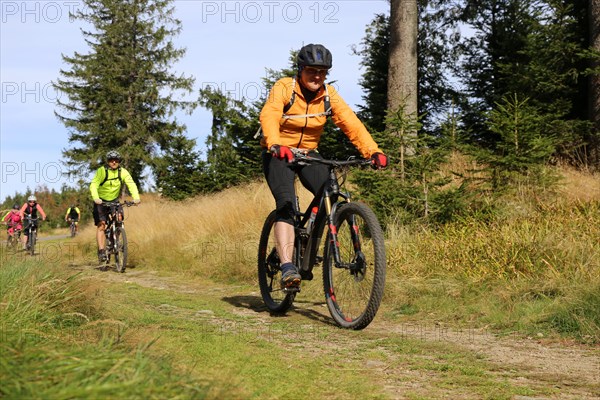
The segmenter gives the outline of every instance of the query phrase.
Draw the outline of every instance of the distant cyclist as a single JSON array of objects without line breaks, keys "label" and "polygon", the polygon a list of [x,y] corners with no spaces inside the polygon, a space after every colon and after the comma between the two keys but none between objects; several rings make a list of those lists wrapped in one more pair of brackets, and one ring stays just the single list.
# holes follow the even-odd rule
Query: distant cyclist
[{"label": "distant cyclist", "polygon": [[80,210],[76,204],[72,204],[67,210],[65,216],[65,221],[67,222],[71,222],[71,221],[75,223],[75,231],[77,234],[78,228],[78,222],[80,219],[81,214]]},{"label": "distant cyclist", "polygon": [[292,254],[294,239],[294,201],[295,197],[294,180],[297,173],[301,182],[311,193],[316,194],[328,179],[328,167],[318,164],[291,168],[287,165],[294,159],[294,155],[298,152],[318,158],[322,158],[317,149],[328,115],[344,133],[365,159],[371,159],[373,167],[378,169],[387,167],[387,157],[372,138],[369,132],[333,86],[324,82],[332,66],[332,53],[321,44],[307,44],[300,49],[297,56],[297,76],[279,79],[270,90],[269,96],[260,113],[260,120],[263,136],[261,143],[263,150],[263,169],[265,177],[276,203],[276,220],[274,228],[277,251],[281,260],[282,278],[281,283],[282,287],[292,287],[300,285],[301,277],[292,261]]},{"label": "distant cyclist", "polygon": [[16,232],[22,230],[22,218],[19,211],[19,204],[14,204],[12,209],[4,216],[2,220],[7,226],[7,241],[14,236]]},{"label": "distant cyclist", "polygon": [[93,212],[94,222],[97,227],[96,235],[98,250],[98,258],[101,263],[106,261],[105,246],[105,233],[107,216],[109,211],[108,208],[102,205],[103,202],[112,202],[117,200],[120,196],[123,184],[126,185],[136,205],[140,203],[140,198],[138,189],[130,173],[124,168],[120,166],[122,158],[119,152],[112,150],[106,154],[106,165],[98,168],[90,184],[90,191],[94,204]]},{"label": "distant cyclist", "polygon": [[[38,212],[41,214],[42,220],[46,220],[46,215],[41,205],[37,203],[37,199],[35,195],[28,196],[27,202],[23,205],[19,211],[21,218],[25,220],[25,225],[23,229],[24,234],[22,238],[23,249],[27,249],[27,243],[28,237],[27,233],[31,224],[35,228],[37,228],[37,224]],[[24,218],[28,216],[31,218]]]}]

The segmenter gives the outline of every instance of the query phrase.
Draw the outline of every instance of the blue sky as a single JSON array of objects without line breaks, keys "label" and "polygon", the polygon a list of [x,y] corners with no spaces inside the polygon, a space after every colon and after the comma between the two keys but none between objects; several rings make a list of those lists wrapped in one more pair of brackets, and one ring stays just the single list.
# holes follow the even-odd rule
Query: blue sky
[{"label": "blue sky", "polygon": [[[333,52],[333,70],[329,77],[349,104],[354,107],[361,102],[359,57],[352,55],[351,46],[359,44],[364,35],[366,27],[377,13],[388,12],[389,3],[384,0],[316,1],[210,1],[178,0],[174,2],[177,18],[182,22],[183,32],[173,40],[176,45],[187,49],[186,56],[171,70],[196,78],[195,91],[207,85],[217,86],[235,98],[254,100],[263,89],[261,81],[266,68],[278,69],[286,67],[290,51],[308,43],[322,43]],[[1,198],[42,185],[57,189],[67,181],[61,174],[65,172],[61,151],[69,146],[67,129],[54,117],[55,101],[60,95],[50,85],[58,78],[60,69],[69,67],[62,63],[61,54],[72,55],[75,51],[84,52],[89,51],[80,32],[83,23],[69,18],[69,12],[84,7],[82,0],[36,1],[16,1],[0,0],[0,78],[1,82],[0,129]],[[177,118],[187,125],[187,136],[197,139],[199,149],[203,151],[206,134],[210,131],[210,113],[199,107],[191,116],[182,115]]]}]

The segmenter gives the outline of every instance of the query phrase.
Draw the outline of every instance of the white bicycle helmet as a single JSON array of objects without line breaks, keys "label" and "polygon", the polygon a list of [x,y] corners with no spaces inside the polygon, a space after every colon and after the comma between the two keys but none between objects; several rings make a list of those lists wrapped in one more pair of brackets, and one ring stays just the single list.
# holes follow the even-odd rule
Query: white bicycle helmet
[{"label": "white bicycle helmet", "polygon": [[28,201],[32,201],[37,202],[37,199],[35,195],[30,195],[27,200]]},{"label": "white bicycle helmet", "polygon": [[120,161],[122,160],[122,158],[119,152],[115,150],[111,150],[107,152],[106,156],[106,160],[116,159]]}]

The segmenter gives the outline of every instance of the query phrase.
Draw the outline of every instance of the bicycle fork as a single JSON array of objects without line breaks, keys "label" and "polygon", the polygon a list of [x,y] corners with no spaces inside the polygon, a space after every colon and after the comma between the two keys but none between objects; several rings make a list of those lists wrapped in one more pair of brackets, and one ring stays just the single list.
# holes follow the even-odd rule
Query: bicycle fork
[{"label": "bicycle fork", "polygon": [[[350,267],[348,265],[344,265],[340,253],[340,244],[339,244],[337,228],[335,224],[334,217],[337,210],[337,203],[333,208],[329,196],[325,196],[325,206],[327,211],[329,227],[329,245],[334,257],[335,266],[338,268]],[[359,234],[360,230],[354,215],[351,215],[348,219],[351,240],[355,255],[355,261],[359,258],[362,253],[361,249],[360,236]]]}]

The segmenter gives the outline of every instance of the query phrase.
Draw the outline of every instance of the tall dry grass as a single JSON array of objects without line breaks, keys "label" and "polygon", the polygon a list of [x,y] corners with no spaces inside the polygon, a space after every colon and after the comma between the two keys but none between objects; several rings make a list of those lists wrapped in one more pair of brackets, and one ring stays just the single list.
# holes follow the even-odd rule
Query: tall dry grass
[{"label": "tall dry grass", "polygon": [[[233,281],[256,282],[257,245],[264,220],[274,206],[274,201],[265,182],[253,182],[213,194],[199,197],[180,202],[175,202],[152,195],[143,196],[141,206],[125,208],[125,224],[130,246],[130,266],[155,270],[167,270],[229,282]],[[78,238],[81,246],[94,247],[95,239],[94,227],[89,226],[82,230]],[[302,188],[299,190],[301,205],[308,204],[311,194]],[[95,257],[94,253],[87,257]]]},{"label": "tall dry grass", "polygon": [[[600,317],[577,322],[571,318],[574,314],[570,306],[577,310],[593,310],[596,304],[600,310],[600,177],[562,168],[560,172],[562,177],[556,189],[542,194],[521,189],[503,200],[495,215],[481,220],[476,216],[439,227],[423,225],[405,226],[389,226],[386,235],[388,270],[385,304],[401,316],[416,313],[442,318],[465,320],[477,319],[484,324],[513,327],[517,324],[553,324],[559,320],[561,327],[573,325],[600,341]],[[257,245],[264,218],[275,205],[266,183],[254,182],[211,195],[199,197],[182,202],[173,202],[153,196],[144,196],[141,206],[126,209],[126,227],[131,247],[130,266],[155,270],[167,270],[228,283],[256,284]],[[93,244],[93,228],[87,227],[80,235]],[[301,190],[301,205],[309,204],[310,194]]]}]

